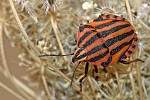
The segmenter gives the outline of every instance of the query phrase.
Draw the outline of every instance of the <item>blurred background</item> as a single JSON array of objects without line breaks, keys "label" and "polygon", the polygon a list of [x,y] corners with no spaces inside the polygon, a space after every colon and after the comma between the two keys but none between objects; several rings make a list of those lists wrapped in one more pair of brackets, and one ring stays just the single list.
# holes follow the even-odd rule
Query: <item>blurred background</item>
[{"label": "blurred background", "polygon": [[[150,0],[80,0],[6,0],[1,0],[0,5],[0,95],[1,99],[6,100],[77,100],[77,99],[90,100],[150,100],[150,47],[150,4]],[[83,82],[83,91],[81,94],[79,91],[79,79],[83,76],[85,63],[81,63],[77,69],[75,73],[75,77],[73,79],[73,84],[71,89],[70,86],[70,82],[72,78],[73,72],[78,63],[71,63],[71,56],[65,56],[61,57],[59,56],[43,57],[41,58],[37,55],[44,54],[69,54],[74,52],[74,48],[76,47],[75,42],[78,32],[78,28],[80,24],[86,24],[87,20],[91,22],[98,17],[101,13],[106,13],[110,12],[116,15],[122,16],[129,20],[135,28],[138,35],[138,45],[134,54],[130,58],[130,60],[137,58],[143,59],[144,63],[139,62],[128,65],[117,63],[107,68],[108,73],[104,73],[99,67],[99,77],[97,82],[92,75],[94,66],[90,65],[90,69],[87,78]]]}]

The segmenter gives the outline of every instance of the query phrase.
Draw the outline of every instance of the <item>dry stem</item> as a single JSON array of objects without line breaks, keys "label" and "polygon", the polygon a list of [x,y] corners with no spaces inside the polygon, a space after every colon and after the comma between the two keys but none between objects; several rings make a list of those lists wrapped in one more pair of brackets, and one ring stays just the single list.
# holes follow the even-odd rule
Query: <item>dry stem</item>
[{"label": "dry stem", "polygon": [[144,29],[150,33],[150,27],[144,23],[141,19],[137,18],[138,22],[142,25]]},{"label": "dry stem", "polygon": [[[36,48],[32,43],[29,38],[25,30],[24,29],[20,19],[19,18],[18,14],[17,13],[12,0],[9,0],[10,4],[16,19],[19,26],[21,30],[23,35],[31,48],[34,52],[33,52],[35,55],[36,58],[37,56],[39,53],[39,52]],[[48,61],[49,60],[45,61],[43,61],[58,73],[64,78],[68,81],[70,82],[71,80],[59,70],[55,67],[52,66]],[[85,98],[89,100],[92,100],[88,95],[83,92],[81,93],[84,97]],[[79,87],[75,84],[73,83],[74,86],[77,91],[79,91]],[[41,62],[39,58],[38,57],[38,61]]]},{"label": "dry stem", "polygon": [[120,81],[118,74],[118,72],[115,73],[117,79],[118,89],[119,87],[120,96],[121,100],[124,100],[124,98],[121,86]]},{"label": "dry stem", "polygon": [[43,84],[44,87],[46,92],[49,99],[50,100],[52,100],[52,96],[49,91],[46,80],[44,74],[44,72],[45,68],[43,66],[41,69],[41,76]]},{"label": "dry stem", "polygon": [[127,0],[125,1],[127,10],[129,17],[129,18],[131,22],[132,25],[133,23],[132,14],[131,13],[131,9],[129,3],[129,1]]},{"label": "dry stem", "polygon": [[0,82],[0,86],[10,93],[16,97],[20,100],[27,100],[19,94],[13,90],[9,88],[9,87],[4,84]]},{"label": "dry stem", "polygon": [[[54,32],[55,35],[60,49],[62,54],[64,55],[65,54],[64,50],[62,46],[62,44],[60,40],[60,38],[58,34],[60,33],[58,29],[57,24],[53,16],[51,16],[51,22]],[[65,61],[67,61],[67,60],[66,56],[63,56]]]},{"label": "dry stem", "polygon": [[[142,83],[141,83],[141,73],[140,72],[139,64],[137,63],[136,70],[137,70],[138,84],[139,85],[139,94],[140,94],[140,100],[143,100],[143,90],[142,90]],[[132,24],[133,24],[133,20],[132,19],[131,9],[129,4],[129,1],[128,0],[126,0],[126,7],[127,7],[128,15],[129,15],[129,17]],[[132,79],[131,75],[130,75],[130,79]],[[133,90],[134,93],[135,91]],[[132,83],[131,84],[133,85]],[[131,82],[132,82],[132,81]],[[134,87],[134,86],[133,86]],[[134,98],[135,98],[135,97]]]},{"label": "dry stem", "polygon": [[7,76],[11,81],[14,85],[18,91],[20,91],[21,94],[25,97],[32,100],[32,99],[26,92],[21,89],[20,88],[14,81],[13,77],[11,76],[13,76],[10,72],[8,67],[5,55],[3,43],[3,39],[2,36],[3,38],[2,33],[2,23],[0,23],[0,45],[1,53],[0,51],[2,58],[2,62],[4,66],[4,70],[6,70],[7,74]]},{"label": "dry stem", "polygon": [[136,95],[135,92],[136,94],[135,89],[135,85],[133,77],[132,72],[130,72],[129,75],[131,81],[132,91],[133,96],[133,100],[138,100],[136,99]]}]

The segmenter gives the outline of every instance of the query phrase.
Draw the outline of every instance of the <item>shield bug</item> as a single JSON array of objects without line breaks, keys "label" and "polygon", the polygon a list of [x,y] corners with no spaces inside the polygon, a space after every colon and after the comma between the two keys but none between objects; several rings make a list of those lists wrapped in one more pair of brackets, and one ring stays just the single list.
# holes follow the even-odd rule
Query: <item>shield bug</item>
[{"label": "shield bug", "polygon": [[[103,15],[99,15],[99,17],[92,22],[86,23],[88,24],[83,24],[79,26],[78,35],[76,41],[77,48],[75,50],[73,54],[69,54],[72,55],[73,55],[72,60],[72,62],[86,62],[85,71],[84,76],[79,80],[81,89],[80,92],[82,89],[82,83],[83,79],[87,76],[88,71],[89,63],[93,65],[94,65],[95,71],[97,74],[98,72],[97,67],[100,67],[105,70],[107,67],[117,62],[119,62],[125,64],[129,64],[136,61],[141,61],[140,59],[136,59],[131,61],[126,61],[125,59],[129,57],[134,51],[137,44],[137,35],[134,28],[128,20],[121,16],[119,16],[111,14],[101,14]],[[58,56],[56,55],[45,55],[48,56]],[[63,55],[61,56],[65,56],[67,55]]]}]

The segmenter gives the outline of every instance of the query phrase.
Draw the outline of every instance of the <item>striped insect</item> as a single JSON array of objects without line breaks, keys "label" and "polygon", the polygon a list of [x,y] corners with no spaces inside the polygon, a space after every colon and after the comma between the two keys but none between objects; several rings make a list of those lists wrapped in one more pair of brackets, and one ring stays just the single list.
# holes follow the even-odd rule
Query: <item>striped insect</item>
[{"label": "striped insect", "polygon": [[75,51],[72,60],[72,62],[77,62],[75,61],[82,62],[86,62],[85,74],[80,80],[81,86],[82,88],[82,81],[87,75],[89,63],[93,64],[96,72],[98,72],[97,70],[97,66],[99,66],[100,67],[106,71],[105,68],[117,62],[118,62],[126,64],[137,61],[141,61],[140,59],[136,59],[131,61],[125,61],[125,58],[128,58],[135,49],[135,48],[137,44],[137,35],[134,28],[130,23],[130,22],[121,16],[111,15],[112,14],[108,15],[101,15],[96,19],[92,22],[82,25],[80,25],[78,33],[77,42],[77,47],[78,47]]},{"label": "striped insect", "polygon": [[[79,26],[78,37],[77,35],[76,43],[77,47],[72,55],[73,55],[72,60],[72,62],[86,62],[85,71],[84,76],[79,80],[80,84],[80,91],[82,91],[82,83],[83,79],[87,76],[88,71],[89,63],[93,65],[94,65],[95,71],[97,73],[98,73],[98,69],[96,68],[100,67],[104,70],[106,71],[105,67],[106,68],[111,65],[117,62],[119,62],[124,64],[128,64],[132,63],[130,62],[141,61],[140,59],[136,59],[131,61],[126,61],[125,59],[129,57],[135,49],[135,48],[137,44],[137,35],[134,28],[129,21],[124,18],[121,16],[120,16],[109,14],[106,15],[102,14],[96,19],[92,22],[86,23],[88,24],[83,24]],[[48,56],[58,56],[56,55],[45,55]],[[66,55],[61,55],[64,56]],[[96,79],[98,78],[97,76]]]}]

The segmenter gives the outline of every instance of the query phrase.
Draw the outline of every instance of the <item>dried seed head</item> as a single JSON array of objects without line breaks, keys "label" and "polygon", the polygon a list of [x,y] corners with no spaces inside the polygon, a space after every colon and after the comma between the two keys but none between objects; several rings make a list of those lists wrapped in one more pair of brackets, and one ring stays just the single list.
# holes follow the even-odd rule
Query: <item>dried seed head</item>
[{"label": "dried seed head", "polygon": [[106,8],[102,9],[101,15],[102,14],[106,15],[111,14],[115,14],[113,10],[109,8]]}]

